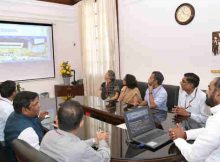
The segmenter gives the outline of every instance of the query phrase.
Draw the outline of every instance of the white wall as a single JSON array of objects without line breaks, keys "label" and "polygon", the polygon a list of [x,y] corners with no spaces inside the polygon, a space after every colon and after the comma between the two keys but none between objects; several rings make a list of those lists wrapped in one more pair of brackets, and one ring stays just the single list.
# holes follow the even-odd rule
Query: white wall
[{"label": "white wall", "polygon": [[[71,6],[44,2],[32,0],[21,0],[23,1],[15,0],[0,0],[0,20],[15,21],[29,22],[44,23],[52,23],[53,25],[54,48],[55,62],[55,67],[56,77],[51,79],[32,80],[20,82],[22,88],[40,93],[43,92],[49,92],[51,97],[55,96],[54,95],[54,84],[62,84],[62,78],[59,72],[60,68],[59,66],[62,61],[69,61],[72,67],[72,68],[76,70],[76,79],[82,78],[81,52],[80,41],[80,33],[78,13],[79,11],[78,5]],[[76,44],[74,47],[74,43]],[[4,79],[7,80],[7,78]]]},{"label": "white wall", "polygon": [[[203,89],[207,89],[207,86],[211,79],[220,75],[218,74],[212,74],[209,70],[220,69],[220,56],[212,56],[212,31],[220,31],[220,1],[218,0],[205,1],[197,0],[168,0],[119,0],[119,22],[120,44],[120,58],[121,74],[122,78],[126,73],[134,74],[138,80],[146,81],[152,71],[157,70],[161,71],[165,77],[165,83],[170,84],[179,85],[179,82],[185,72],[193,72],[199,75],[201,79],[200,86]],[[174,16],[176,8],[182,3],[186,2],[191,3],[195,9],[195,16],[193,21],[189,24],[185,26],[177,24]]]}]

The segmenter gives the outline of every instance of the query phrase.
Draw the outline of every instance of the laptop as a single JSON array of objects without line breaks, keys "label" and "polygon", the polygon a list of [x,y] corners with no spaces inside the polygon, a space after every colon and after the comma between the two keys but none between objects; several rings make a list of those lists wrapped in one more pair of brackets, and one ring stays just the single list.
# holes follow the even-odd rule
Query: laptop
[{"label": "laptop", "polygon": [[152,149],[156,149],[166,144],[167,143],[171,142],[168,132],[165,131],[160,129],[157,129],[153,120],[153,118],[151,112],[150,112],[148,107],[144,107],[138,108],[137,106],[137,108],[131,111],[128,111],[124,113],[125,122],[127,127],[128,135],[131,141],[133,141],[145,146],[146,146]]}]

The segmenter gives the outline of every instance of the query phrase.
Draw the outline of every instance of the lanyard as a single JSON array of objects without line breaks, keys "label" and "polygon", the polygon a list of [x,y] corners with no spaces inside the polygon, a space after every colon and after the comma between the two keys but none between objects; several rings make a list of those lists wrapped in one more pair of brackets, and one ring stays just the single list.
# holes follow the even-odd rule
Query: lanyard
[{"label": "lanyard", "polygon": [[185,103],[185,109],[189,109],[187,108],[191,107],[191,105],[192,101],[196,98],[198,87],[195,92],[195,94],[193,98],[189,101],[189,105],[187,107],[186,105],[187,101],[187,97],[186,96]]}]

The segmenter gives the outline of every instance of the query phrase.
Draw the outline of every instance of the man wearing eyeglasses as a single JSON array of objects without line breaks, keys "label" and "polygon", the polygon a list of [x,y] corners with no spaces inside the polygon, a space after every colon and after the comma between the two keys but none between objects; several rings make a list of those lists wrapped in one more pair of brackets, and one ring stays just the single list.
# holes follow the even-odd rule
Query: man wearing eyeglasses
[{"label": "man wearing eyeglasses", "polygon": [[[209,117],[206,123],[205,128],[194,129],[187,131],[185,131],[177,124],[176,128],[173,128],[169,130],[170,137],[173,139],[175,144],[181,152],[181,153],[185,158],[187,161],[196,162],[219,162],[220,160],[220,140],[219,136],[220,132],[220,126],[219,122],[220,116],[220,77],[213,79],[209,85],[208,91],[207,94],[206,104],[211,107],[211,111],[213,115]],[[186,140],[195,140],[193,144],[188,143]]]},{"label": "man wearing eyeglasses", "polygon": [[205,109],[206,109],[206,105],[205,102],[206,98],[206,94],[198,88],[200,80],[200,79],[196,74],[192,73],[186,73],[182,79],[181,83],[180,81],[181,89],[179,95],[178,106],[176,106],[171,110],[175,113],[180,116],[187,117],[189,117],[194,120],[202,126],[204,125],[208,117],[208,116]]}]

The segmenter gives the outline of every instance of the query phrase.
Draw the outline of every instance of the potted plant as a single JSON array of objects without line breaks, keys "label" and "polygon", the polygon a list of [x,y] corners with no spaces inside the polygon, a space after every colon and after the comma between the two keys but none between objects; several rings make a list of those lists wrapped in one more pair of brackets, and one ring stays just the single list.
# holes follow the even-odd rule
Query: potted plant
[{"label": "potted plant", "polygon": [[65,61],[61,63],[60,68],[61,66],[60,73],[62,75],[64,83],[64,85],[70,85],[70,78],[72,75],[71,71],[71,67],[69,63],[67,62],[69,61]]}]

